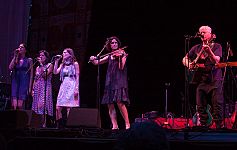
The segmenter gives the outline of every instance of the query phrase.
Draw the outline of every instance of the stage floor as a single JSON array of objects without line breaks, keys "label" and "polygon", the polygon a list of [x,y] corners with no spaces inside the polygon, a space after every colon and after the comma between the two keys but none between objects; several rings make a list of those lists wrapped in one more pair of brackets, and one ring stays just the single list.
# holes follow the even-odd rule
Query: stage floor
[{"label": "stage floor", "polygon": [[[27,150],[32,148],[36,150],[49,149],[71,149],[77,147],[81,149],[95,149],[95,147],[105,150],[111,150],[117,140],[117,136],[126,130],[120,130],[117,132],[111,132],[111,130],[106,130],[99,128],[90,128],[82,127],[80,128],[67,128],[63,129],[49,128],[38,128],[16,129],[1,129],[0,140],[1,150],[4,149],[9,150],[22,149]],[[170,144],[171,150],[182,149],[190,149],[194,150],[207,149],[219,150],[236,149],[237,147],[237,130],[229,129],[216,130],[211,128],[207,129],[192,128],[176,129],[167,129],[166,127],[167,135]]]}]

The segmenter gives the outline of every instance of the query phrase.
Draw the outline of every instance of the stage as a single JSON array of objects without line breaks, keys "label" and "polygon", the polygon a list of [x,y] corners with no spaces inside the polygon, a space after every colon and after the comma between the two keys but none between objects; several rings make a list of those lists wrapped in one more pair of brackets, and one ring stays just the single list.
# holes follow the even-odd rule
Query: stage
[{"label": "stage", "polygon": [[[112,132],[111,130],[98,128],[93,128],[81,127],[79,128],[66,128],[62,129],[52,128],[40,128],[8,129],[1,129],[0,139],[1,150],[4,149],[10,150],[21,149],[27,150],[33,149],[37,150],[48,149],[71,149],[77,147],[81,149],[95,149],[111,150],[117,140],[118,135],[126,130],[120,130],[116,132]],[[237,130],[231,129],[224,129],[218,130],[209,128],[205,129],[194,128],[174,129],[168,129],[166,128],[168,140],[169,140],[171,150],[180,149],[193,149],[191,150],[209,149],[207,150],[213,149],[217,150],[236,149],[237,147]]]},{"label": "stage", "polygon": [[[111,150],[116,142],[119,135],[127,130],[121,129],[116,132],[112,131],[109,129],[105,129],[98,126],[96,119],[96,113],[95,109],[79,108],[71,117],[68,121],[70,122],[69,126],[60,129],[52,127],[44,128],[40,127],[39,116],[29,110],[21,111],[12,111],[12,110],[0,112],[0,150],[12,150],[21,149],[28,150],[33,149],[37,150],[48,149],[61,149],[65,150],[77,147],[81,149],[92,149],[96,148],[106,150]],[[193,118],[186,119],[184,118],[171,118],[173,117],[166,118],[156,117],[151,119],[165,128],[170,145],[170,150],[183,149],[190,149],[194,150],[207,149],[220,150],[233,149],[237,149],[237,129],[233,127],[230,117],[225,119],[224,128],[220,129],[216,129],[214,124],[207,128],[202,128],[193,124]],[[139,122],[149,120],[148,118],[136,118],[133,122]],[[78,114],[82,114],[81,118]],[[80,113],[77,112],[80,110]],[[87,115],[92,114],[94,115]],[[94,117],[87,117],[92,116]]]}]

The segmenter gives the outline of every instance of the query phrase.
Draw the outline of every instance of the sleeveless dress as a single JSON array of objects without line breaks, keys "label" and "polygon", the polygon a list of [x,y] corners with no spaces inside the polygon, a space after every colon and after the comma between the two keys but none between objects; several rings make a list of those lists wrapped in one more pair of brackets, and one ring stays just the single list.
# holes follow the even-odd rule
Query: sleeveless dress
[{"label": "sleeveless dress", "polygon": [[12,85],[11,89],[12,89],[11,95],[14,99],[15,98],[26,101],[25,100],[27,99],[29,86],[30,78],[30,71],[27,70],[30,68],[29,58],[25,57],[24,56],[22,65],[20,67],[20,64],[18,63],[13,70],[12,77]]},{"label": "sleeveless dress", "polygon": [[128,92],[128,85],[127,74],[127,70],[126,63],[123,70],[119,69],[119,63],[118,59],[111,59],[111,56],[109,56],[108,61],[108,66],[106,76],[105,86],[104,93],[101,103],[102,104],[111,104],[118,101],[121,101],[128,105],[130,104],[130,102]]},{"label": "sleeveless dress", "polygon": [[[53,108],[52,91],[52,82],[51,84],[52,77],[52,73],[51,73],[47,76],[47,80],[45,83],[45,76],[44,72],[42,75],[43,70],[45,70],[51,64],[46,64],[48,65],[41,66],[43,67],[41,72],[36,73],[34,81],[34,85],[33,88],[34,92],[32,106],[32,111],[33,109],[36,113],[37,114],[48,114],[49,116],[53,116]],[[46,91],[45,89],[46,86]],[[45,94],[46,92],[46,96]]]},{"label": "sleeveless dress", "polygon": [[[74,94],[74,93],[76,86],[76,70],[74,64],[69,64],[71,65],[64,65],[61,70],[60,73],[60,79],[62,82],[60,86],[59,93],[58,92],[57,102],[56,106],[69,107],[79,107],[80,105],[80,97],[79,95],[75,97]],[[79,83],[79,81],[77,82]],[[79,86],[79,84],[77,85]]]}]

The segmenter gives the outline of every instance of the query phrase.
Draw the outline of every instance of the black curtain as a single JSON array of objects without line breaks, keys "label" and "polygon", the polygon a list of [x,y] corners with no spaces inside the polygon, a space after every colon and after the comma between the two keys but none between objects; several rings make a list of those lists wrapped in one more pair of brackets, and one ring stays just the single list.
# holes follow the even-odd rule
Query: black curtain
[{"label": "black curtain", "polygon": [[29,13],[31,5],[31,0],[1,0],[0,9],[0,16],[1,20],[0,27],[0,50],[1,54],[0,65],[0,81],[3,82],[10,83],[10,76],[8,68],[8,66],[10,62],[12,57],[12,53],[17,47],[21,42],[23,42],[27,44],[27,39],[29,20]]}]

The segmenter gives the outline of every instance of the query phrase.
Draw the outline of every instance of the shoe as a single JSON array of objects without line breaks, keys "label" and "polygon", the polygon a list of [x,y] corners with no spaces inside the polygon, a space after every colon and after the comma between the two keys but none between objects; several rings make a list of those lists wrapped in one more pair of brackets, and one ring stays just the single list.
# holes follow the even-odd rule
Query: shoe
[{"label": "shoe", "polygon": [[114,131],[119,130],[118,126],[117,128],[112,128],[112,132],[114,129]]},{"label": "shoe", "polygon": [[125,126],[126,130],[129,129],[130,129],[130,124],[126,124]]}]

